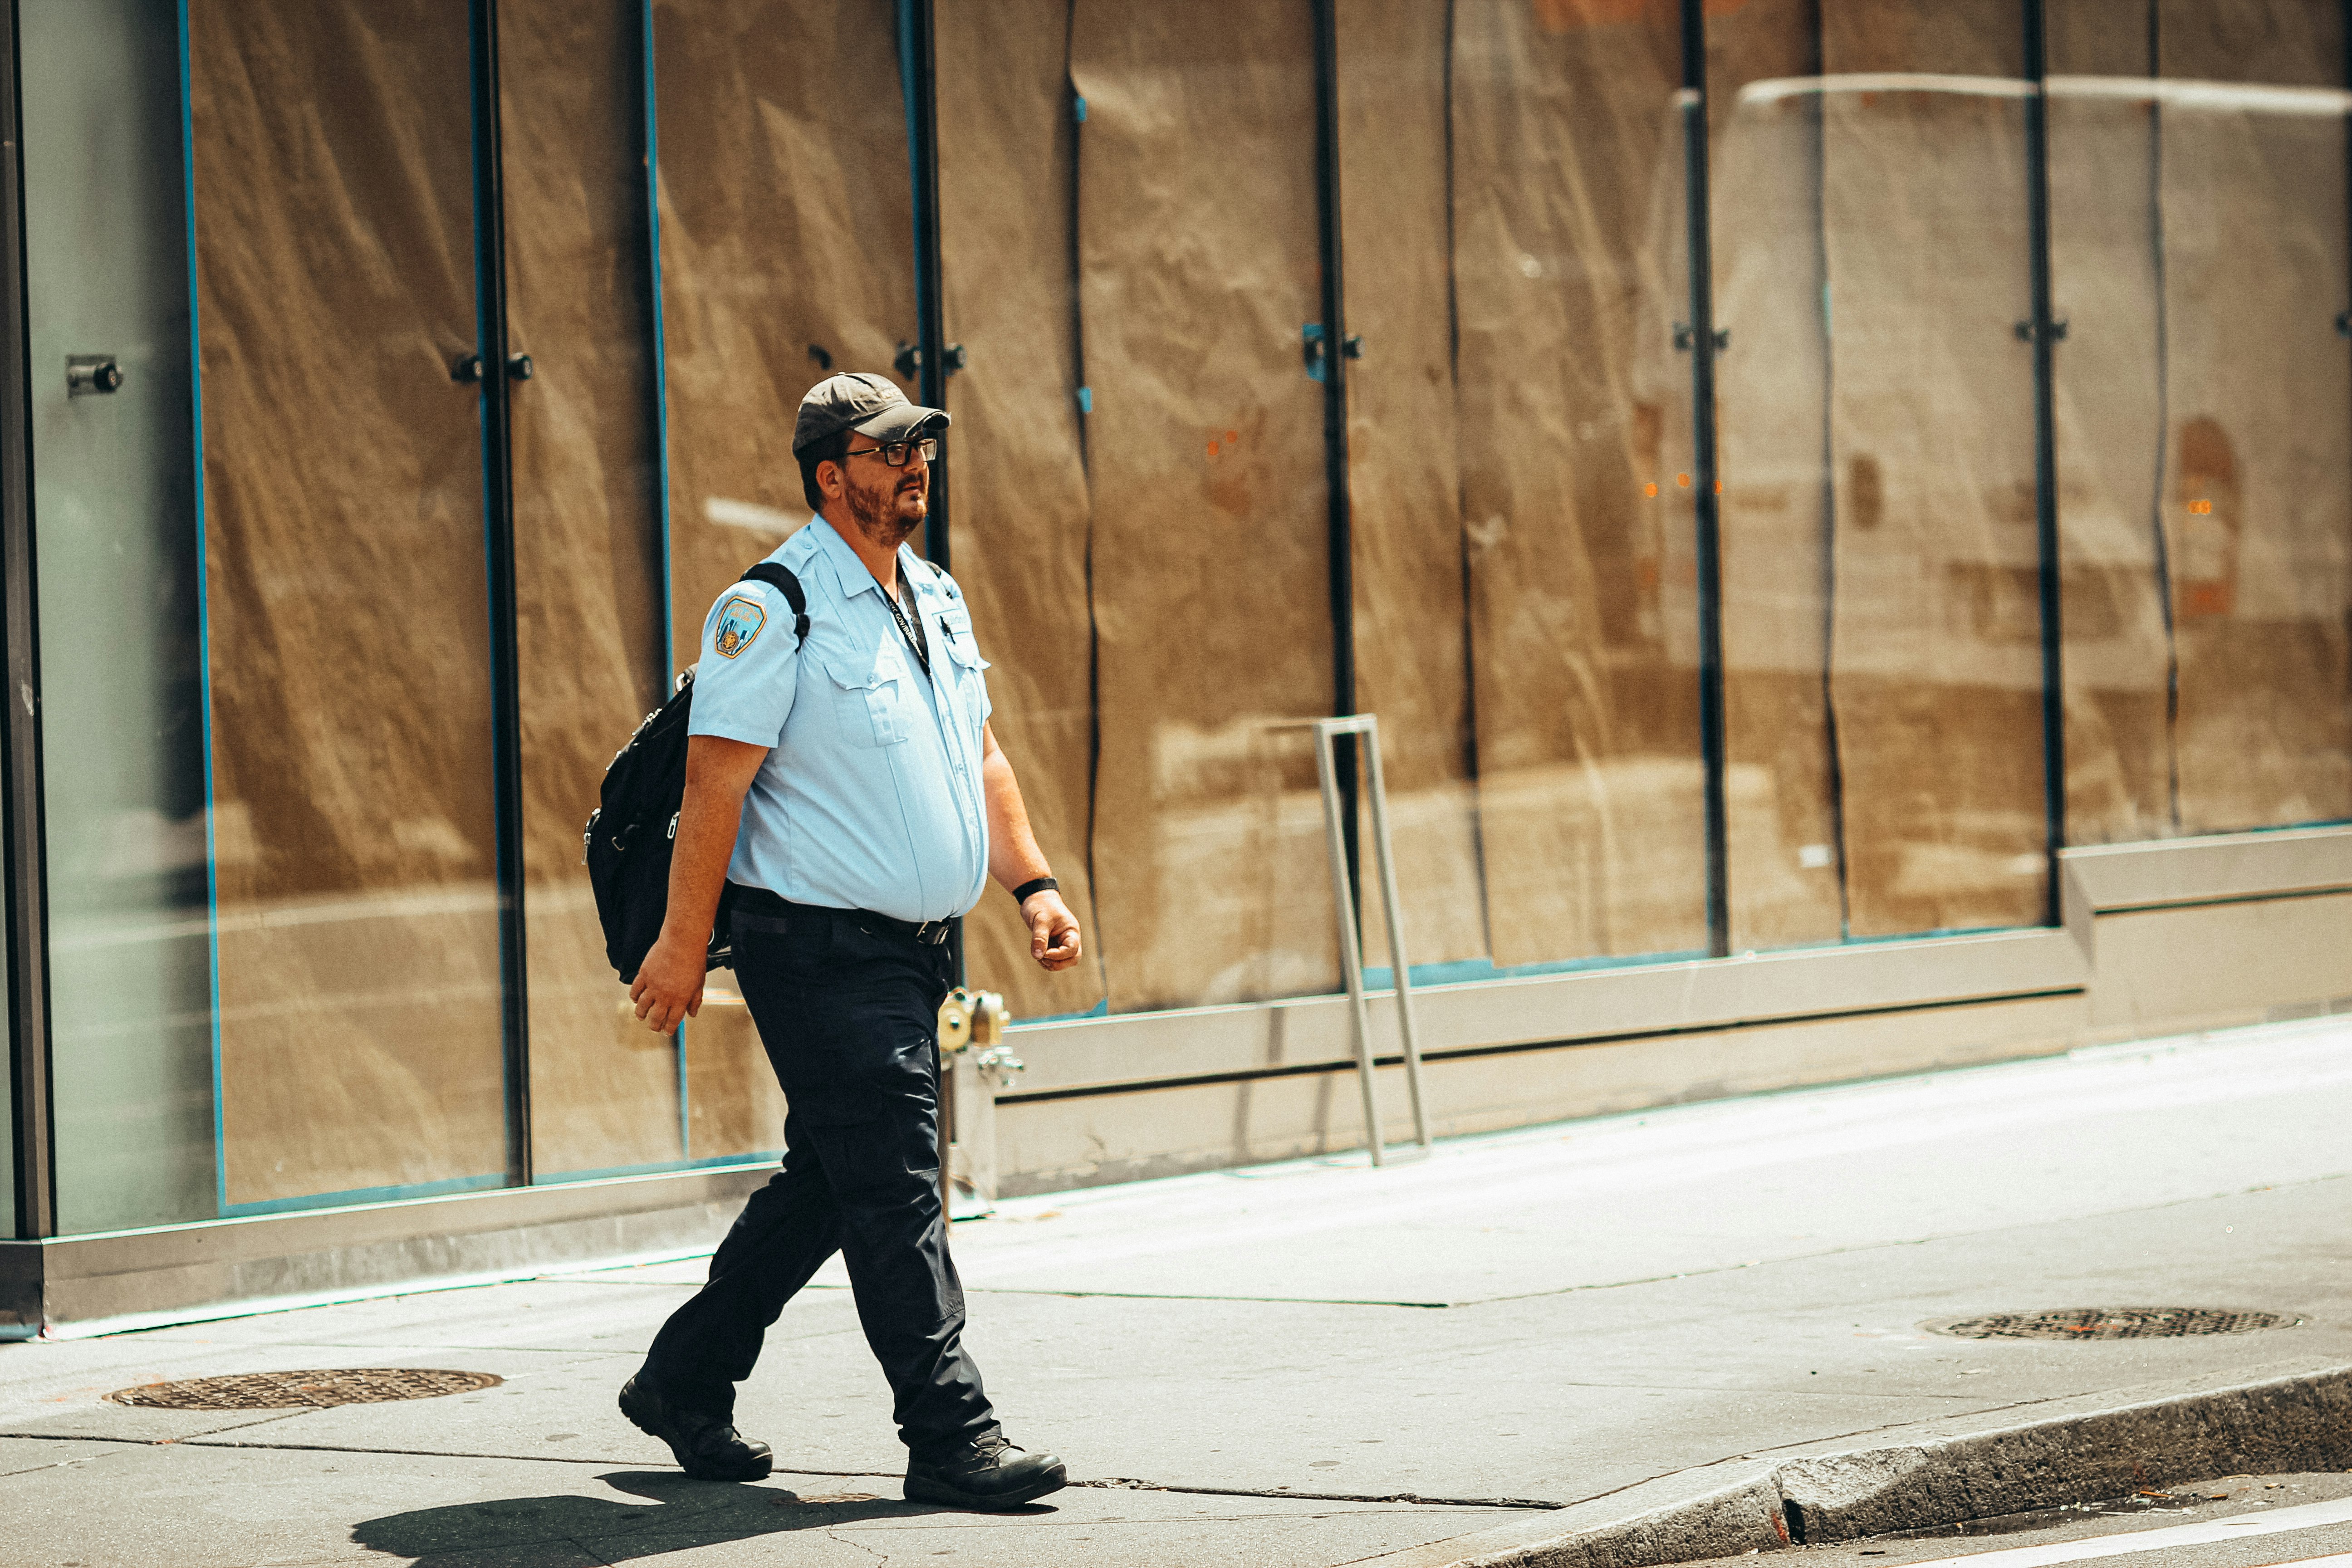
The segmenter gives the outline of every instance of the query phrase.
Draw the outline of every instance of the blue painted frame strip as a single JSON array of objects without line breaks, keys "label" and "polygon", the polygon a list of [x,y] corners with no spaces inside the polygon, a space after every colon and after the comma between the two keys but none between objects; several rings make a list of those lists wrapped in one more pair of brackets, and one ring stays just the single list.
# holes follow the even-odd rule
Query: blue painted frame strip
[{"label": "blue painted frame strip", "polygon": [[[221,1217],[236,1218],[407,1201],[506,1189],[505,1173],[496,1172],[425,1183],[345,1190],[236,1205]],[[784,1152],[779,1149],[691,1160],[550,1173],[537,1179],[545,1183],[568,1183],[701,1170],[764,1168],[780,1163]]]},{"label": "blue painted frame strip", "polygon": [[197,547],[196,574],[206,849],[206,918],[210,995],[211,1069],[216,1213],[229,1213],[226,1194],[217,865],[214,803],[213,688],[209,637],[205,495],[205,454],[203,414],[200,307],[193,163],[193,109],[189,0],[178,0],[177,16],[183,139],[184,216],[187,253],[194,509]]},{"label": "blue painted frame strip", "polygon": [[223,1211],[225,1219],[451,1195],[462,1193],[502,1189],[508,1184],[504,1170],[495,1173],[422,1183],[329,1192],[231,1205]]},{"label": "blue painted frame strip", "polygon": [[[653,337],[656,425],[656,508],[660,531],[662,679],[658,690],[667,692],[676,658],[671,551],[670,477],[667,398],[667,365],[660,237],[656,71],[653,0],[641,0],[646,195]],[[686,1040],[688,1021],[681,1021],[673,1034],[680,1158],[691,1162],[689,1089]]]},{"label": "blue painted frame strip", "polygon": [[764,1168],[779,1164],[786,1151],[780,1149],[641,1164],[564,1171],[549,1174],[546,1181],[572,1183],[697,1171],[736,1168]]}]

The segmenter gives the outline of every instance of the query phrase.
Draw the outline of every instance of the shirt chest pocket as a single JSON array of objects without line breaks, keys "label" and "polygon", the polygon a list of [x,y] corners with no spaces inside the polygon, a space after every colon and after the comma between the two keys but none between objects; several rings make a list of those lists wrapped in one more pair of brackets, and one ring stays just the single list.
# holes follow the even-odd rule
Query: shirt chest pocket
[{"label": "shirt chest pocket", "polygon": [[940,619],[943,638],[959,679],[968,690],[978,682],[989,664],[980,654],[968,612],[959,604],[943,612]]},{"label": "shirt chest pocket", "polygon": [[839,731],[852,745],[883,747],[904,742],[908,737],[908,702],[910,697],[904,671],[893,665],[880,662],[860,668],[827,659],[825,663]]}]

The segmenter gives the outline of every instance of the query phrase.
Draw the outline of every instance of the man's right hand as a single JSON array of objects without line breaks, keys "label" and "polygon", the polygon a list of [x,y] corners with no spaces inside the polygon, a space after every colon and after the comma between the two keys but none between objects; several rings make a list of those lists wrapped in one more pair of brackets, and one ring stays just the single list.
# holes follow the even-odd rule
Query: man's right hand
[{"label": "man's right hand", "polygon": [[676,826],[663,929],[630,988],[636,1014],[654,1031],[667,1035],[685,1018],[698,1013],[707,970],[708,944],[738,833],[744,795],[767,754],[767,748],[716,736],[694,735],[688,739],[684,795]]},{"label": "man's right hand", "polygon": [[706,974],[707,942],[700,943],[675,936],[667,928],[645,959],[629,991],[637,1015],[656,1033],[670,1034],[685,1017],[699,1014]]}]

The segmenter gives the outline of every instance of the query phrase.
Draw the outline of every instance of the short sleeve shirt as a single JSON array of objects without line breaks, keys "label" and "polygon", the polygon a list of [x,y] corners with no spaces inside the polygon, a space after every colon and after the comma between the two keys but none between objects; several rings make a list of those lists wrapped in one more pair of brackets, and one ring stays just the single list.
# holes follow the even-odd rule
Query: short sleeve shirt
[{"label": "short sleeve shirt", "polygon": [[992,710],[968,607],[956,583],[900,547],[898,569],[921,622],[931,669],[928,678],[884,602],[879,583],[824,518],[814,518],[769,557],[793,571],[804,590],[810,626],[804,645],[794,637],[794,614],[781,590],[758,582],[737,582],[721,594],[705,620],[688,731],[771,748],[747,795],[729,879],[798,903],[871,910],[914,922],[963,914],[977,903],[985,884],[989,844],[982,779],[982,730]]}]

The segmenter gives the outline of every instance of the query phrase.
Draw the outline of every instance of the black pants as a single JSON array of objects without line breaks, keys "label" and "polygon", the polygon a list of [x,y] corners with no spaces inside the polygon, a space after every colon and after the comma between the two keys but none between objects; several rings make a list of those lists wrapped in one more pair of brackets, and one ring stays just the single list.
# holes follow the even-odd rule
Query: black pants
[{"label": "black pants", "polygon": [[713,1258],[707,1285],[670,1318],[655,1340],[646,1366],[669,1400],[683,1407],[731,1415],[736,1384],[751,1373],[765,1333],[786,1302],[837,1248],[845,1256],[865,1334],[894,1392],[895,1417],[908,1447],[927,1458],[997,1429],[976,1368],[960,1345],[966,1317],[961,1283],[949,1256],[940,1197],[936,1013],[950,980],[949,952],[830,911],[793,910],[777,916],[736,913],[733,924],[737,979],[788,1101],[782,1170],[751,1197]]}]

